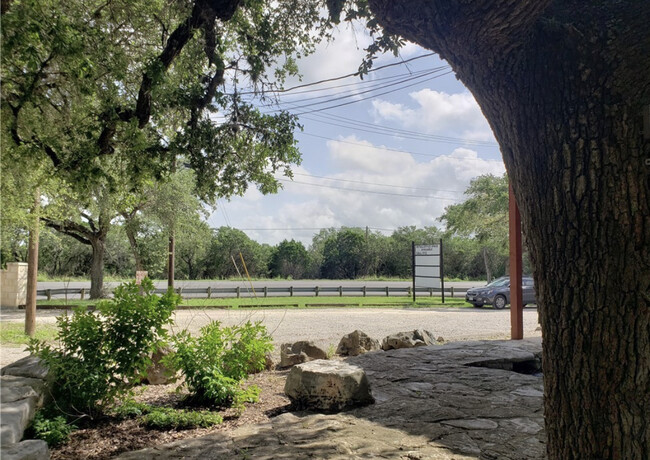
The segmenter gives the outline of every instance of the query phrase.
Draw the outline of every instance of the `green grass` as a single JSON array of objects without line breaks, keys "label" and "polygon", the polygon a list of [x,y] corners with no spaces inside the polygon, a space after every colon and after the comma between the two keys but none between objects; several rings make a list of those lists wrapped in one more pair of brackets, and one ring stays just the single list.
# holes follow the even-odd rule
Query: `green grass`
[{"label": "green grass", "polygon": [[[0,344],[4,346],[14,346],[25,345],[29,343],[29,337],[24,334],[24,322],[2,322],[0,325]],[[47,324],[37,323],[36,326],[34,338],[40,340],[50,341],[56,339],[56,328],[55,324]]]},{"label": "green grass", "polygon": [[[418,297],[414,304],[411,297],[403,296],[376,296],[360,297],[346,296],[342,297],[332,296],[319,296],[301,297],[296,296],[292,297],[223,298],[197,298],[183,299],[180,307],[205,308],[224,308],[237,309],[260,308],[325,308],[329,307],[366,308],[416,308],[439,307],[472,307],[460,297],[451,298],[447,296],[444,305],[440,296],[426,297],[427,296]],[[95,305],[97,300],[76,300],[54,299],[50,301],[39,300],[38,305],[54,305],[64,307],[84,306]]]}]

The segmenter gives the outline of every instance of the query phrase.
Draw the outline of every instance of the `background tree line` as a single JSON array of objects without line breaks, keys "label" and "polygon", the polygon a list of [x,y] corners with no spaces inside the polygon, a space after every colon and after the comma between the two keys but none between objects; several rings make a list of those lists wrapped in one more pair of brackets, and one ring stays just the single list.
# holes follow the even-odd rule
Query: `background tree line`
[{"label": "background tree line", "polygon": [[[104,209],[111,217],[110,231],[105,234],[103,262],[105,272],[112,276],[130,279],[138,269],[147,270],[152,278],[163,279],[167,276],[168,241],[170,228],[174,228],[176,250],[175,279],[223,279],[244,276],[240,256],[244,259],[250,276],[258,278],[329,279],[353,279],[361,277],[390,277],[407,278],[411,276],[411,242],[418,244],[431,244],[443,239],[445,274],[448,278],[471,279],[484,279],[506,274],[508,258],[507,237],[507,177],[481,176],[472,181],[466,192],[467,198],[463,203],[449,206],[441,219],[448,228],[404,226],[387,235],[361,228],[348,227],[323,229],[315,235],[307,248],[301,241],[285,240],[273,246],[252,240],[242,231],[231,227],[210,228],[205,219],[205,205],[193,193],[193,174],[187,170],[176,172],[168,184],[151,186],[145,194],[114,200],[111,208],[104,200]],[[51,225],[40,234],[40,271],[51,277],[89,276],[95,255],[92,246]],[[19,226],[6,229],[1,248],[3,261],[27,259],[27,232]],[[79,210],[80,214],[92,217],[89,210]]]}]

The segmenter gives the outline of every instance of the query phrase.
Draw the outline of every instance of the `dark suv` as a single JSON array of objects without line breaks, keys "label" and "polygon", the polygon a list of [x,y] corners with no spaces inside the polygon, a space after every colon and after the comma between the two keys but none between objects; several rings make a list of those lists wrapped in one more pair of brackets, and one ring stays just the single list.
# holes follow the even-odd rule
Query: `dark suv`
[{"label": "dark suv", "polygon": [[[484,305],[492,305],[497,309],[503,309],[506,305],[510,303],[510,281],[509,277],[501,277],[493,281],[484,287],[472,288],[468,290],[465,297],[466,301],[478,308]],[[536,303],[534,284],[532,277],[524,276],[522,279],[522,288],[523,306]]]}]

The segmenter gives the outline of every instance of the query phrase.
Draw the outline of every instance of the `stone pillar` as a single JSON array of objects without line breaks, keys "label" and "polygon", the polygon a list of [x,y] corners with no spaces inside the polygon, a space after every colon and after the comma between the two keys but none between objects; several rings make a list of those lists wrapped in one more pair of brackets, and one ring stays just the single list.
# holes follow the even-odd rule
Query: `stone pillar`
[{"label": "stone pillar", "polygon": [[7,263],[7,270],[0,270],[0,307],[18,308],[16,307],[26,304],[27,284],[27,278],[28,264],[23,262]]}]

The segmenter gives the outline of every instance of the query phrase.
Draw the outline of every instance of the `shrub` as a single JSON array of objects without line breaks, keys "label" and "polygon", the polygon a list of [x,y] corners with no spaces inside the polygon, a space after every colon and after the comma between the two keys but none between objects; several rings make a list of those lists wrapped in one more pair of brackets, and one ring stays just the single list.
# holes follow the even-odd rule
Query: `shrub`
[{"label": "shrub", "polygon": [[248,322],[242,325],[222,328],[220,322],[215,321],[203,327],[198,337],[193,337],[185,330],[173,337],[176,348],[174,359],[176,365],[185,374],[185,382],[191,394],[190,398],[196,402],[220,405],[240,405],[244,402],[256,398],[254,389],[243,389],[241,384],[249,374],[264,369],[266,353],[273,349],[271,339],[263,325],[258,322],[254,324]]},{"label": "shrub", "polygon": [[68,424],[66,418],[62,416],[57,416],[53,418],[47,418],[42,411],[36,413],[28,433],[32,438],[44,440],[51,448],[57,446],[67,441],[71,432],[78,428],[72,424]]},{"label": "shrub", "polygon": [[71,316],[62,316],[57,319],[59,347],[53,347],[41,341],[32,341],[28,350],[41,357],[54,375],[54,384],[49,388],[58,407],[67,414],[84,414],[92,417],[102,412],[118,398],[124,395],[150,363],[150,354],[167,336],[164,326],[171,323],[171,315],[181,298],[171,291],[163,296],[153,295],[154,285],[146,278],[140,287],[134,283],[125,283],[114,290],[114,300],[100,302],[96,313],[88,312],[81,308],[76,309]]}]

